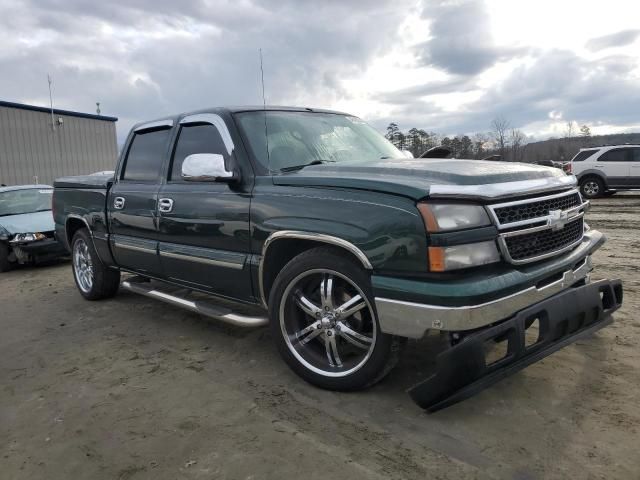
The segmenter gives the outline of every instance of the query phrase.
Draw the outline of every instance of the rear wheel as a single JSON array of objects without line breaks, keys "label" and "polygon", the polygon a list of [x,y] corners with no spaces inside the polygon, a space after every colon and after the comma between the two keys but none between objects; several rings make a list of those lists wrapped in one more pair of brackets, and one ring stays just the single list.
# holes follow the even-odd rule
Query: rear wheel
[{"label": "rear wheel", "polygon": [[592,176],[593,177],[588,177],[582,180],[580,184],[580,189],[583,197],[588,199],[600,197],[605,192],[604,182],[600,178]]},{"label": "rear wheel", "polygon": [[4,243],[0,242],[0,272],[5,272],[11,270],[11,263],[8,258],[9,256],[9,250],[8,246]]},{"label": "rear wheel", "polygon": [[78,289],[83,297],[88,300],[97,300],[111,297],[115,295],[119,287],[120,277],[120,272],[106,267],[101,262],[96,252],[88,231],[84,228],[77,231],[73,237],[72,244],[72,261],[74,277]]},{"label": "rear wheel", "polygon": [[286,362],[297,374],[307,381],[323,388],[342,391],[362,389],[379,381],[391,370],[397,361],[402,339],[381,332],[379,326],[367,275],[356,263],[329,248],[316,248],[298,255],[285,266],[274,282],[269,301],[271,326],[279,351]]}]

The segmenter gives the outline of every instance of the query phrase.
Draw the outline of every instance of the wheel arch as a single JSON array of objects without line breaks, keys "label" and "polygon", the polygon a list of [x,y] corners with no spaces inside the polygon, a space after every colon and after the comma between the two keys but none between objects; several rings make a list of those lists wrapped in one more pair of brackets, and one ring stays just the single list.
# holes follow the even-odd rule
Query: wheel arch
[{"label": "wheel arch", "polygon": [[603,183],[606,188],[608,186],[607,177],[605,173],[600,170],[592,169],[588,169],[578,175],[578,185],[582,184],[586,179],[593,177],[599,178]]},{"label": "wheel arch", "polygon": [[289,230],[273,232],[264,243],[260,261],[258,274],[260,297],[264,307],[268,307],[268,299],[271,288],[279,271],[293,258],[303,252],[316,247],[329,245],[334,247],[363,266],[367,270],[373,270],[373,266],[366,255],[354,244],[342,238],[324,234]]},{"label": "wheel arch", "polygon": [[65,225],[65,234],[67,243],[71,249],[71,244],[73,237],[77,231],[81,229],[86,227],[88,231],[91,238],[92,238],[92,232],[90,227],[87,221],[82,217],[78,215],[69,215],[66,220]]}]

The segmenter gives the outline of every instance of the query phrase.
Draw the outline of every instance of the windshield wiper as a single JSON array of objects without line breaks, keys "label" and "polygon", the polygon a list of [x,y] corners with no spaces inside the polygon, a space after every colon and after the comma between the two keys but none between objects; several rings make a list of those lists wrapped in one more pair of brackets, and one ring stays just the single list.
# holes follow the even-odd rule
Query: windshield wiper
[{"label": "windshield wiper", "polygon": [[300,170],[308,166],[319,165],[329,163],[335,163],[335,160],[331,160],[317,159],[318,160],[313,160],[312,162],[305,164],[286,167],[280,169],[279,171],[282,172],[288,172]]}]

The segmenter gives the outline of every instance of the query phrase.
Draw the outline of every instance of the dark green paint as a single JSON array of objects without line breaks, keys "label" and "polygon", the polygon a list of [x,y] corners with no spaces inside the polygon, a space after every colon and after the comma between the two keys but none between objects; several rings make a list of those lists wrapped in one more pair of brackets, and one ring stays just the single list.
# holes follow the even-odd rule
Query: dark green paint
[{"label": "dark green paint", "polygon": [[[414,279],[427,274],[427,237],[422,219],[416,207],[416,201],[428,195],[430,184],[475,185],[555,176],[562,172],[547,168],[460,160],[414,159],[386,160],[366,165],[350,164],[313,166],[294,173],[268,176],[247,152],[233,119],[233,109],[211,109],[192,113],[216,113],[225,120],[235,147],[232,161],[240,180],[231,184],[166,182],[170,159],[182,115],[172,117],[174,124],[170,142],[162,162],[162,176],[159,183],[132,183],[119,180],[123,163],[122,153],[114,180],[106,177],[72,177],[58,180],[55,185],[54,214],[58,235],[65,236],[69,222],[77,222],[76,216],[85,220],[92,232],[102,262],[200,290],[248,302],[260,302],[258,272],[264,242],[272,232],[291,230],[329,235],[349,241],[365,254],[374,268],[373,283],[376,293],[393,298],[434,298],[444,302],[492,295],[525,285],[560,268],[566,260],[547,262],[526,270],[504,265],[475,269],[454,281],[445,281],[445,275],[434,280]],[[465,239],[496,237],[494,228],[438,236],[438,241],[460,242]],[[114,239],[131,245],[146,246],[157,252],[177,253],[192,258],[167,259],[161,255],[114,248]],[[159,214],[156,207],[159,198],[174,199],[174,210],[169,214]],[[242,269],[198,263],[199,258],[241,264]],[[125,208],[117,211],[112,208],[115,196],[126,197]],[[131,133],[122,151],[127,152]]]}]

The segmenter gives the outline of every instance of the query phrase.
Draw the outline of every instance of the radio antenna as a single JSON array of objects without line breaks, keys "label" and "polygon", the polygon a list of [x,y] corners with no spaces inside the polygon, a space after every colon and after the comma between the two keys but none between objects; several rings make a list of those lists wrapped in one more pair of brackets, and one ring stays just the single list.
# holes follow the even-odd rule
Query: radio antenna
[{"label": "radio antenna", "polygon": [[265,91],[264,76],[263,59],[262,50],[260,47],[259,52],[260,59],[261,81],[262,88],[263,110],[264,116],[265,138],[267,158],[267,163],[269,170],[271,170],[269,149],[268,140],[267,115],[266,102]]}]

